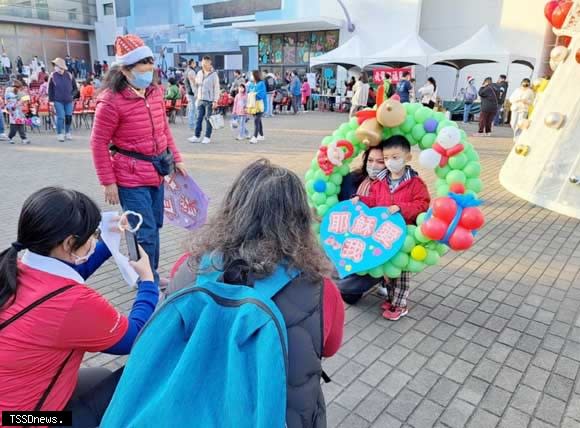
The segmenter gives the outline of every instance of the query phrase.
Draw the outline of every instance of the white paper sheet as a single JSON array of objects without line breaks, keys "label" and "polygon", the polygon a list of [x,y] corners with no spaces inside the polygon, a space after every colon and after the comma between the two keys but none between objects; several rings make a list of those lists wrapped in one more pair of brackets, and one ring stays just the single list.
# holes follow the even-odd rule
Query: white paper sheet
[{"label": "white paper sheet", "polygon": [[128,285],[135,288],[138,278],[138,273],[130,266],[128,257],[121,253],[120,250],[121,237],[122,233],[114,232],[110,229],[116,225],[117,221],[112,219],[120,214],[114,211],[107,212],[102,212],[102,219],[100,227],[101,231],[101,237],[103,241],[109,249],[119,269],[123,278]]}]

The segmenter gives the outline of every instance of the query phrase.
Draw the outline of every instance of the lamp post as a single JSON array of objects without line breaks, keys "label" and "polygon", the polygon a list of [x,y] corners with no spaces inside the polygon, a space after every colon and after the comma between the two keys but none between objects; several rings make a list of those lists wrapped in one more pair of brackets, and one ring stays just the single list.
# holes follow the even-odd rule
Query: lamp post
[{"label": "lamp post", "polygon": [[344,13],[347,21],[347,27],[348,31],[352,33],[353,32],[355,31],[355,26],[350,17],[350,15],[347,9],[342,0],[337,0],[339,4],[343,10]]}]

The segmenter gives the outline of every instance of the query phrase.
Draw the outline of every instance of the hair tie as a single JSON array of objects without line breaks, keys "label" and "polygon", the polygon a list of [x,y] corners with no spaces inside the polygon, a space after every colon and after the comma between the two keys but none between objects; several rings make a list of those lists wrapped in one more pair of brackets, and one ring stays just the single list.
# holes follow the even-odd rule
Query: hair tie
[{"label": "hair tie", "polygon": [[16,241],[11,244],[11,246],[18,252],[19,252],[25,249],[26,247],[22,244]]}]

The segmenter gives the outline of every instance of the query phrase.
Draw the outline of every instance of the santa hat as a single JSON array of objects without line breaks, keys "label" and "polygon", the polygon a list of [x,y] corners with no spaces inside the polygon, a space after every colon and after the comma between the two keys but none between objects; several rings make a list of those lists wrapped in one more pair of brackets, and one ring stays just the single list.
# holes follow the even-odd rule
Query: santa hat
[{"label": "santa hat", "polygon": [[467,82],[471,82],[471,81],[475,80],[473,76],[467,76]]},{"label": "santa hat", "polygon": [[115,60],[115,64],[125,66],[132,65],[146,58],[154,56],[152,50],[145,44],[141,38],[135,35],[129,34],[122,36],[118,36],[115,41],[115,51],[116,55]]}]

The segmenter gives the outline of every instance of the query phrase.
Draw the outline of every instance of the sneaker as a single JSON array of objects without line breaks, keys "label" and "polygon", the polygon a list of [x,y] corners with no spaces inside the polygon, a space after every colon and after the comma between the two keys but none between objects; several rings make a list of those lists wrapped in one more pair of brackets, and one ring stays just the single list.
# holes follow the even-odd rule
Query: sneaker
[{"label": "sneaker", "polygon": [[200,137],[196,137],[195,135],[187,139],[188,142],[193,143],[199,143],[201,141]]},{"label": "sneaker", "polygon": [[385,310],[383,313],[383,317],[388,320],[395,321],[399,320],[402,317],[408,314],[408,310],[407,307],[401,307],[391,306],[390,310]]},{"label": "sneaker", "polygon": [[22,139],[22,144],[28,144],[26,145],[30,144],[30,140],[28,139],[24,139],[23,141]]},{"label": "sneaker", "polygon": [[9,140],[8,136],[4,133],[3,133],[1,134],[0,135],[0,141],[7,141]]},{"label": "sneaker", "polygon": [[58,141],[60,142],[64,142],[65,140],[65,134],[58,134]]},{"label": "sneaker", "polygon": [[205,136],[201,142],[203,144],[209,144],[211,141],[211,139],[206,137]]},{"label": "sneaker", "polygon": [[260,141],[264,141],[265,139],[266,138],[262,135],[261,135],[257,137],[257,140]]},{"label": "sneaker", "polygon": [[249,134],[248,133],[245,137],[245,139],[249,139],[248,140],[252,138],[254,138]]},{"label": "sneaker", "polygon": [[237,139],[235,140],[239,141],[243,141],[245,138],[246,137],[239,136],[235,138]]},{"label": "sneaker", "polygon": [[257,144],[258,140],[256,137],[253,137],[248,141],[252,144]]},{"label": "sneaker", "polygon": [[487,133],[486,132],[485,137],[491,137],[492,134],[491,133]]},{"label": "sneaker", "polygon": [[381,307],[384,311],[388,311],[392,310],[393,306],[392,303],[387,300],[386,300],[382,303]]},{"label": "sneaker", "polygon": [[71,139],[72,141],[72,134],[70,133],[66,133],[65,135],[65,139],[70,141]]},{"label": "sneaker", "polygon": [[381,296],[388,298],[388,292],[387,288],[381,285],[377,289],[377,293]]},{"label": "sneaker", "polygon": [[12,139],[10,139],[9,142],[9,144],[15,144],[14,140]]}]

